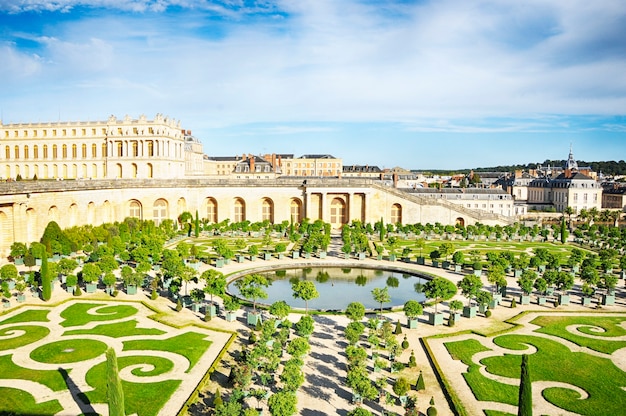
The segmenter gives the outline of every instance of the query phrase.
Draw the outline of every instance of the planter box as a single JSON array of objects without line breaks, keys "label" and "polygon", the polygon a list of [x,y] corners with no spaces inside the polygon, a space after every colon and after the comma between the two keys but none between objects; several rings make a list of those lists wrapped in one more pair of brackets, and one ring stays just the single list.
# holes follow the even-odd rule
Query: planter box
[{"label": "planter box", "polygon": [[615,303],[615,295],[603,294],[602,297],[602,305],[609,306],[613,306]]},{"label": "planter box", "polygon": [[485,314],[486,312],[489,308],[489,306],[485,304],[481,304],[480,306],[479,304],[479,311],[480,313]]},{"label": "planter box", "polygon": [[562,305],[569,305],[570,303],[570,297],[569,295],[565,295],[561,294],[559,295],[558,296],[559,304]]},{"label": "planter box", "polygon": [[466,305],[463,309],[462,317],[471,318],[476,317],[477,313],[477,307],[475,306],[468,307]]},{"label": "planter box", "polygon": [[267,261],[272,259],[272,254],[267,252],[263,254],[263,259]]},{"label": "planter box", "polygon": [[74,294],[75,290],[75,286],[67,286],[66,289],[67,293]]},{"label": "planter box", "polygon": [[284,258],[284,254],[282,253],[278,253],[277,256],[278,259],[281,260]]},{"label": "planter box", "polygon": [[481,277],[482,275],[482,270],[474,270],[474,275],[478,277]]},{"label": "planter box", "polygon": [[126,288],[126,293],[129,295],[136,295],[137,293],[137,286],[135,285],[127,285]]},{"label": "planter box", "polygon": [[254,313],[250,312],[248,313],[247,314],[247,324],[253,326],[255,326],[262,323],[262,317],[260,313]]},{"label": "planter box", "polygon": [[9,280],[8,282],[7,280],[8,289],[10,290],[14,290],[15,288],[15,283],[16,285],[15,281],[11,280]]},{"label": "planter box", "polygon": [[583,297],[581,302],[583,306],[590,306],[592,302],[592,298],[588,297]]},{"label": "planter box", "polygon": [[224,259],[216,259],[215,263],[215,267],[218,268],[222,268],[224,265]]},{"label": "planter box", "polygon": [[457,273],[462,273],[462,265],[455,265],[454,267],[454,271]]},{"label": "planter box", "polygon": [[363,252],[359,252],[361,253],[357,253],[357,259],[360,260],[364,260],[366,258],[366,254]]},{"label": "planter box", "polygon": [[383,255],[381,254],[377,254],[377,255],[376,259],[380,261],[383,259]]},{"label": "planter box", "polygon": [[239,263],[243,263],[245,260],[245,256],[241,255],[237,255],[235,258],[238,264]]},{"label": "planter box", "polygon": [[88,283],[85,285],[86,289],[85,288],[86,293],[94,293],[97,289],[97,284],[95,283]]},{"label": "planter box", "polygon": [[428,318],[429,324],[434,325],[432,326],[442,325],[444,321],[444,317],[443,313],[428,313]]},{"label": "planter box", "polygon": [[545,306],[547,301],[546,297],[540,296],[537,300],[538,305],[544,306],[544,304]]},{"label": "planter box", "polygon": [[42,259],[35,259],[35,263],[36,261],[35,265],[37,266],[41,266],[42,264]]},{"label": "planter box", "polygon": [[191,309],[192,311],[197,313],[200,312],[201,305],[197,303],[193,303],[192,305],[191,303]]},{"label": "planter box", "polygon": [[410,263],[411,262],[410,257],[403,257],[402,260],[402,262],[406,263]]},{"label": "planter box", "polygon": [[536,268],[538,268],[538,271],[542,273],[545,272],[546,268],[546,266],[544,265],[540,265]]},{"label": "planter box", "polygon": [[205,305],[205,314],[211,317],[212,318],[217,316],[219,312],[219,311],[216,305],[214,304],[209,304]]},{"label": "planter box", "polygon": [[4,308],[10,308],[11,305],[9,300],[4,300],[2,301],[3,307]]},{"label": "planter box", "polygon": [[503,294],[502,296],[501,291],[500,289],[500,293],[497,293],[493,295],[493,300],[496,301],[496,304],[500,304],[502,301]]},{"label": "planter box", "polygon": [[528,295],[524,295],[520,296],[520,304],[523,305],[529,305],[530,303],[530,296]]},{"label": "planter box", "polygon": [[434,260],[432,262],[432,267],[437,268],[439,267],[439,262]]},{"label": "planter box", "polygon": [[514,272],[514,277],[517,278],[521,277],[523,270],[519,269],[515,269]]},{"label": "planter box", "polygon": [[250,258],[249,258],[251,262],[255,261],[257,257],[256,255],[250,255]]},{"label": "planter box", "polygon": [[23,294],[18,294],[17,297],[17,302],[21,303],[24,302],[25,302],[26,298],[27,297]]},{"label": "planter box", "polygon": [[299,257],[299,252],[297,251],[293,251],[292,254],[292,258],[294,259],[298,259]]},{"label": "planter box", "polygon": [[24,259],[20,257],[21,258],[14,258],[14,263],[16,266],[19,265],[24,265]]},{"label": "planter box", "polygon": [[234,311],[228,311],[225,313],[225,317],[226,321],[231,322],[235,321],[236,319],[236,312]]},{"label": "planter box", "polygon": [[489,302],[488,307],[490,309],[494,309],[498,306],[500,301],[496,299],[493,299],[493,300]]},{"label": "planter box", "polygon": [[305,252],[304,251],[303,256],[306,259],[310,259],[311,257],[311,253]]},{"label": "planter box", "polygon": [[450,268],[451,264],[449,261],[443,261],[442,264],[442,268],[447,270],[448,269]]},{"label": "planter box", "polygon": [[417,264],[420,265],[424,265],[425,263],[425,258],[423,257],[417,257],[416,260]]},{"label": "planter box", "polygon": [[200,267],[200,262],[190,262],[186,265],[193,269],[197,271]]},{"label": "planter box", "polygon": [[393,261],[392,262],[396,261],[397,258],[395,254],[391,254],[390,256],[389,254],[389,261]]},{"label": "planter box", "polygon": [[548,287],[546,291],[546,295],[551,296],[554,294],[554,289],[555,291],[554,287]]},{"label": "planter box", "polygon": [[454,322],[454,323],[458,323],[460,321],[462,314],[458,312],[454,312],[456,313],[452,313],[451,316]]},{"label": "planter box", "polygon": [[407,321],[407,325],[409,329],[417,329],[419,321],[418,319],[408,319]]},{"label": "planter box", "polygon": [[580,266],[579,265],[576,265],[572,266],[572,272],[577,273],[579,272],[580,268]]},{"label": "planter box", "polygon": [[320,250],[318,258],[319,257],[321,259],[325,259],[327,256],[327,252],[325,251],[321,251]]}]

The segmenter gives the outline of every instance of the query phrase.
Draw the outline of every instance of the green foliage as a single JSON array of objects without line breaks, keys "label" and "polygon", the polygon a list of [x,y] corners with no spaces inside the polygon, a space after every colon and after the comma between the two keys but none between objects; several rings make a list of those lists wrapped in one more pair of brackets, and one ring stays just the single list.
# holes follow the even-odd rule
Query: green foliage
[{"label": "green foliage", "polygon": [[40,271],[42,286],[42,299],[45,301],[50,301],[52,294],[52,283],[49,268],[48,260],[46,251],[43,254],[42,263]]},{"label": "green foliage", "polygon": [[521,371],[518,401],[518,416],[532,416],[532,393],[531,378],[527,354],[522,354]]},{"label": "green foliage", "polygon": [[376,302],[380,303],[380,314],[382,315],[383,304],[391,301],[387,286],[383,288],[374,288],[371,292],[373,297]]},{"label": "green foliage", "polygon": [[422,304],[415,300],[408,300],[404,305],[403,310],[408,319],[412,319],[417,318],[417,317],[422,315],[423,311],[423,307]]},{"label": "green foliage", "polygon": [[393,392],[399,396],[405,396],[410,389],[411,387],[410,382],[404,377],[399,377],[395,382],[393,386]]},{"label": "green foliage", "polygon": [[239,291],[244,298],[253,300],[253,309],[256,314],[256,307],[257,299],[266,299],[268,295],[264,288],[269,286],[271,282],[266,276],[257,273],[253,274],[247,275],[235,281],[235,285],[239,290]]},{"label": "green foliage", "polygon": [[307,280],[299,280],[292,284],[293,296],[295,298],[304,300],[306,308],[306,313],[308,313],[308,301],[319,297],[319,293],[317,290],[314,282]]},{"label": "green foliage", "polygon": [[425,390],[425,384],[422,372],[420,370],[420,373],[417,380],[416,386],[416,390],[419,391]]},{"label": "green foliage", "polygon": [[437,313],[437,306],[440,301],[449,299],[455,295],[457,291],[456,287],[453,282],[447,279],[440,277],[435,277],[427,282],[424,286],[424,292],[427,297],[435,300],[435,313]]},{"label": "green foliage", "polygon": [[[413,349],[411,352],[411,354],[409,360],[408,366],[411,368],[415,368],[417,365],[416,360]],[[421,371],[420,374],[421,376]]]},{"label": "green foliage", "polygon": [[351,302],[346,309],[346,315],[350,320],[354,321],[358,321],[362,320],[365,315],[365,309],[364,305],[360,302]]},{"label": "green foliage", "polygon": [[298,322],[294,326],[297,334],[303,337],[308,337],[313,333],[314,329],[314,322],[312,317],[308,315],[303,315]]},{"label": "green foliage", "polygon": [[183,308],[180,297],[177,299],[177,303],[175,309],[178,312],[180,312]]},{"label": "green foliage", "polygon": [[349,343],[353,345],[357,343],[364,331],[364,326],[361,322],[353,321],[346,326],[344,334]]},{"label": "green foliage", "polygon": [[291,307],[283,300],[279,301],[277,301],[273,303],[270,307],[269,312],[278,319],[281,320],[287,317],[291,311]]},{"label": "green foliage", "polygon": [[290,416],[296,413],[297,409],[297,398],[295,394],[290,392],[284,391],[280,391],[270,396],[268,401],[268,405],[270,412],[272,416]]},{"label": "green foliage", "polygon": [[121,380],[119,376],[118,369],[117,360],[115,352],[112,348],[108,348],[106,352],[106,357],[107,363],[106,367],[107,379],[107,399],[109,415],[114,416],[125,416],[124,395],[122,387]]},{"label": "green foliage", "polygon": [[394,334],[397,335],[402,334],[402,326],[399,320],[396,323],[396,328],[395,326]]},{"label": "green foliage", "polygon": [[215,393],[213,401],[213,407],[216,408],[217,408],[223,405],[223,400],[221,396],[221,392],[219,387],[218,387]]}]

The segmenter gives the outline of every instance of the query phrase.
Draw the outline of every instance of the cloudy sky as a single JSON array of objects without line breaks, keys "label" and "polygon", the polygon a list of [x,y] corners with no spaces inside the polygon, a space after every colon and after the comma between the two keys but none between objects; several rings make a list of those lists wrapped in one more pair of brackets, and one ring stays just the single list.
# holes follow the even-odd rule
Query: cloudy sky
[{"label": "cloudy sky", "polygon": [[3,123],[69,120],[105,120],[109,115],[139,117],[162,113],[176,119],[204,143],[205,153],[216,156],[246,153],[329,153],[344,159],[344,163],[420,169],[452,169],[565,159],[572,145],[576,158],[591,161],[626,159],[626,2],[622,0],[257,0],[0,0],[0,109]]}]

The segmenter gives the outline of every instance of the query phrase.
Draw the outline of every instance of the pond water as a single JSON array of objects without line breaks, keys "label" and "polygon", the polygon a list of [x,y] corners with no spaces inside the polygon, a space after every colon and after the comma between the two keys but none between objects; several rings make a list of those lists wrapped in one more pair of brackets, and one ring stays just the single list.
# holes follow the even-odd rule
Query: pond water
[{"label": "pond water", "polygon": [[[412,299],[422,302],[426,299],[424,294],[415,292],[415,283],[425,284],[426,280],[414,275],[391,271],[356,268],[338,268],[326,267],[324,268],[307,268],[289,269],[262,273],[272,280],[272,284],[264,290],[268,293],[268,298],[256,301],[267,304],[271,304],[276,301],[283,300],[292,307],[299,308],[305,308],[305,301],[293,298],[292,282],[299,280],[309,280],[315,282],[316,288],[321,296],[308,302],[309,309],[328,310],[345,309],[349,303],[356,301],[360,302],[368,309],[375,309],[380,308],[380,303],[375,302],[372,295],[372,289],[387,287],[392,302],[382,305],[386,308],[393,306],[402,306],[408,300]],[[228,288],[228,292],[236,296],[241,296],[233,281]]]}]

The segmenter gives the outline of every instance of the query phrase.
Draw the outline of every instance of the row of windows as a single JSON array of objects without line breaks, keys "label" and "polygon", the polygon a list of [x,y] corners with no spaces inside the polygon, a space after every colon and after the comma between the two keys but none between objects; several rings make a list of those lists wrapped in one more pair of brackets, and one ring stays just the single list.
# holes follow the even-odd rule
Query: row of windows
[{"label": "row of windows", "polygon": [[[90,145],[84,143],[81,145],[73,144],[69,146],[65,144],[61,145],[54,144],[49,146],[45,144],[41,146],[41,153],[39,145],[33,145],[32,148],[27,145],[20,146],[18,145],[12,146],[6,145],[4,151],[4,155],[7,160],[12,159],[39,159],[41,154],[42,159],[82,159],[102,157],[107,154],[107,144],[103,143],[99,146],[95,142]],[[120,157],[125,155],[136,157],[140,156],[140,143],[132,140],[130,148],[127,149],[123,142],[118,141],[114,143],[115,147],[114,155]],[[155,145],[153,141],[147,141],[145,149],[145,155],[149,157],[155,156]],[[159,143],[157,141],[156,145],[158,154]],[[101,152],[98,155],[98,146]]]},{"label": "row of windows", "polygon": [[[80,165],[76,164],[64,164],[60,165],[54,164],[50,165],[46,164],[41,165],[37,164],[31,165],[26,164],[22,166],[18,165],[12,166],[6,164],[4,173],[6,178],[15,178],[19,175],[26,179],[30,179],[36,175],[39,179],[58,178],[68,179],[87,178],[97,178],[101,175],[97,172],[102,171],[102,176],[104,176],[104,166],[94,163],[89,165],[85,164]],[[134,178],[138,178],[138,164],[131,163],[126,177]],[[118,178],[125,177],[122,165],[118,163],[112,166],[115,169],[114,176]],[[152,163],[147,163],[145,170],[145,177],[152,178],[154,170]]]},{"label": "row of windows", "polygon": [[[21,130],[21,137],[19,129],[11,130],[7,129],[4,133],[5,138],[31,137],[35,138],[40,137],[87,137],[89,131],[90,137],[98,136],[98,128],[83,128],[79,129],[75,128],[67,129],[66,128],[60,129],[52,128],[54,129],[27,129]],[[137,135],[146,133],[146,129],[142,127],[141,131],[138,127],[128,128],[119,127],[115,130],[111,130],[109,134],[113,135],[116,134],[121,136],[133,134]],[[107,128],[101,127],[99,133],[102,137],[107,135]],[[155,131],[153,127],[147,127],[147,134],[154,135]],[[164,133],[160,130],[157,130],[157,134]]]}]

